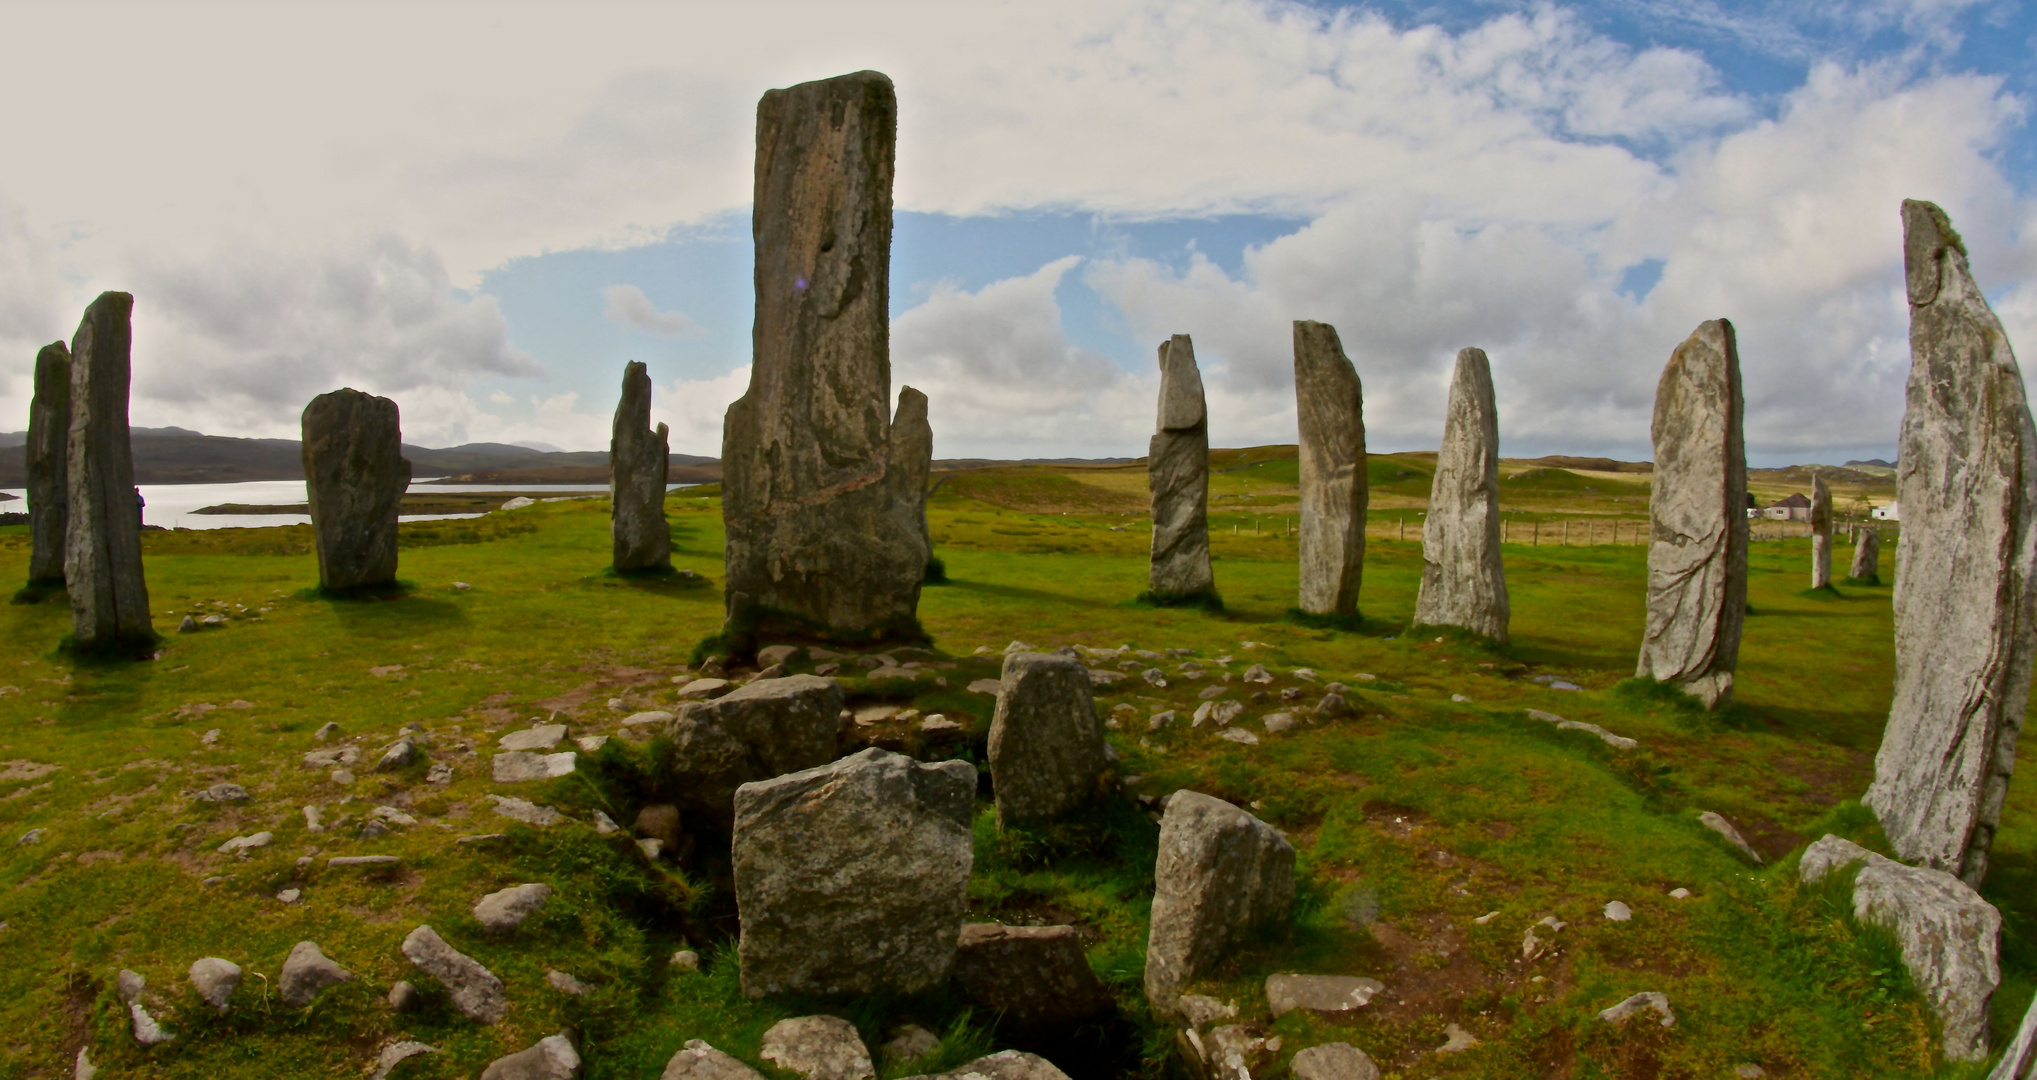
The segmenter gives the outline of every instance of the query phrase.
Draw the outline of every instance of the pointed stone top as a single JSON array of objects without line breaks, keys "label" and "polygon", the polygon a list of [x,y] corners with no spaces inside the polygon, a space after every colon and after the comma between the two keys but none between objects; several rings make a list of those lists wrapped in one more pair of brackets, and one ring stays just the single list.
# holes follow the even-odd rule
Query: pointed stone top
[{"label": "pointed stone top", "polygon": [[797,89],[801,87],[816,86],[827,84],[842,85],[860,84],[888,89],[893,88],[893,82],[888,76],[878,71],[866,69],[833,77],[800,83],[785,89]]},{"label": "pointed stone top", "polygon": [[1158,357],[1162,378],[1159,398],[1158,431],[1186,431],[1202,426],[1206,421],[1206,407],[1203,387],[1194,357],[1190,335],[1177,334],[1159,346]]},{"label": "pointed stone top", "polygon": [[1941,284],[1941,254],[1949,249],[1964,258],[1966,254],[1962,239],[1951,224],[1946,213],[1934,203],[1918,200],[1903,200],[1901,211],[1904,229],[1904,257],[1908,297],[1912,305],[1921,306],[1936,300]]}]

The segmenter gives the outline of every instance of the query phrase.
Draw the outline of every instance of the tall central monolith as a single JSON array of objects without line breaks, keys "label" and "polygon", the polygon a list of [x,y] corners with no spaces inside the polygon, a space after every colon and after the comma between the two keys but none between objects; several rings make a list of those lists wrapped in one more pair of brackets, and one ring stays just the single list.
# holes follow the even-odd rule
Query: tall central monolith
[{"label": "tall central monolith", "polygon": [[400,413],[395,401],[346,387],[314,398],[301,415],[302,454],[321,588],[338,592],[394,586],[398,563],[397,527],[400,504],[412,475],[411,463],[401,456]]},{"label": "tall central monolith", "polygon": [[1651,526],[1646,624],[1636,675],[1676,686],[1711,709],[1729,703],[1746,607],[1749,533],[1746,516],[1746,472],[1743,427],[1744,403],[1734,331],[1729,321],[1720,319],[1704,323],[1676,349],[1658,384],[1653,419],[1654,468],[1650,502]]},{"label": "tall central monolith", "polygon": [[60,583],[64,577],[67,506],[66,446],[70,421],[70,352],[61,340],[41,348],[37,356],[25,451],[31,540],[31,553],[28,578],[31,585]]},{"label": "tall central monolith", "polygon": [[1814,474],[1811,502],[1812,558],[1811,589],[1828,588],[1831,583],[1831,551],[1833,536],[1833,509],[1830,489],[1822,477]]},{"label": "tall central monolith", "polygon": [[1937,205],[1905,200],[1902,210],[1912,361],[1898,446],[1897,501],[1902,511],[1901,562],[1893,593],[1896,668],[1891,712],[1876,759],[1875,778],[1863,800],[1878,816],[1891,845],[1903,859],[1955,874],[1977,889],[1987,873],[1990,848],[2010,779],[2037,647],[2033,575],[2037,575],[2037,529],[2033,529],[2033,504],[2037,504],[2037,445],[2019,367],[2003,328],[1971,277],[1962,241]]},{"label": "tall central monolith", "polygon": [[750,388],[726,413],[723,444],[727,643],[738,652],[753,648],[760,634],[849,642],[923,638],[915,612],[929,553],[920,516],[931,441],[899,436],[889,410],[888,285],[897,107],[891,80],[878,72],[866,71],[765,93],[759,104],[753,219],[756,306]]},{"label": "tall central monolith", "polygon": [[74,620],[73,644],[90,651],[139,647],[155,641],[140,551],[141,514],[132,463],[129,422],[132,295],[110,291],[101,294],[86,311],[70,346],[69,419],[65,454],[67,509],[64,576]]},{"label": "tall central monolith", "polygon": [[1460,627],[1502,643],[1507,640],[1510,609],[1502,562],[1498,494],[1498,423],[1488,359],[1481,349],[1467,348],[1458,352],[1423,537],[1424,568],[1414,619],[1415,624]]},{"label": "tall central monolith", "polygon": [[1292,323],[1299,440],[1299,609],[1309,615],[1355,616],[1362,579],[1369,494],[1361,382],[1332,325],[1299,320]]},{"label": "tall central monolith", "polygon": [[669,461],[668,428],[665,424],[649,427],[653,385],[644,363],[633,361],[626,365],[619,402],[614,415],[610,450],[612,559],[615,571],[627,573],[663,570],[670,567],[670,532],[663,513]]},{"label": "tall central monolith", "polygon": [[1159,347],[1160,384],[1157,429],[1150,442],[1148,466],[1153,530],[1149,578],[1151,599],[1164,604],[1215,597],[1207,531],[1208,443],[1207,408],[1202,384],[1189,335],[1174,335]]}]

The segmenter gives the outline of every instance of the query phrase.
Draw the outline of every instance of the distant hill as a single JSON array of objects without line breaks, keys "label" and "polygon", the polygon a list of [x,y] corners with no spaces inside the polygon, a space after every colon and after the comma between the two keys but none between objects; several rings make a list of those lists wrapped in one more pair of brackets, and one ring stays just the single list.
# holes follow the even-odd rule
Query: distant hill
[{"label": "distant hill", "polygon": [[[283,439],[248,439],[206,435],[179,428],[135,428],[130,431],[138,484],[218,483],[265,480],[297,480],[303,477],[300,441]],[[562,467],[595,470],[595,481],[567,480],[548,475],[516,480],[492,478],[482,482],[578,483],[606,481],[607,454],[601,451],[547,452],[501,443],[472,443],[443,449],[403,445],[403,455],[412,462],[414,475],[422,477],[499,473],[509,470],[554,470]],[[25,436],[18,433],[0,438],[0,487],[25,487]],[[682,466],[716,466],[717,459],[675,454],[671,456],[675,472]]]}]

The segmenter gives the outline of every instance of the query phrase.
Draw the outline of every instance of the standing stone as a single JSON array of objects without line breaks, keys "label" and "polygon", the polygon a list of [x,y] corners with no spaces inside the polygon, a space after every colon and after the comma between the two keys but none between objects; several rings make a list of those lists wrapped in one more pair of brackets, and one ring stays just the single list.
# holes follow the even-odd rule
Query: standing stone
[{"label": "standing stone", "polygon": [[1208,434],[1204,392],[1189,336],[1177,334],[1158,348],[1161,377],[1157,429],[1149,444],[1149,480],[1153,526],[1149,588],[1154,598],[1163,601],[1208,596],[1214,591],[1207,530]]},{"label": "standing stone", "polygon": [[1828,588],[1831,584],[1831,549],[1833,537],[1833,510],[1830,489],[1821,476],[1813,475],[1811,504],[1812,558],[1811,589]]},{"label": "standing stone", "polygon": [[133,476],[128,413],[129,404],[132,295],[105,291],[87,309],[70,346],[69,419],[65,453],[67,509],[64,576],[73,613],[75,647],[88,650],[154,642],[139,542],[140,516]]},{"label": "standing stone", "polygon": [[835,757],[837,735],[845,700],[841,685],[831,679],[805,674],[756,680],[716,700],[683,704],[669,729],[673,748],[666,780],[681,808],[726,830],[733,826],[735,794],[742,785],[825,764]]},{"label": "standing stone", "polygon": [[1897,498],[1903,514],[1902,567],[1894,588],[1896,670],[1892,707],[1865,802],[1876,814],[1899,857],[1954,874],[1977,889],[1986,875],[1989,852],[2014,763],[2016,741],[2023,721],[2037,639],[2032,576],[2037,567],[2037,533],[2031,517],[2037,482],[2037,443],[2018,365],[2003,329],[1970,276],[1964,246],[1941,210],[1928,202],[1903,202],[1912,359],[1898,449]]},{"label": "standing stone", "polygon": [[1676,686],[1711,709],[1729,703],[1746,606],[1748,539],[1742,390],[1734,331],[1729,321],[1720,319],[1704,323],[1676,349],[1658,384],[1652,428],[1655,460],[1650,506],[1652,524],[1646,627],[1636,675]]},{"label": "standing stone", "polygon": [[1849,581],[1859,584],[1879,584],[1878,567],[1880,541],[1878,531],[1868,528],[1860,531],[1849,574]]},{"label": "standing stone", "polygon": [[756,306],[751,385],[726,413],[723,448],[728,634],[738,653],[781,633],[842,641],[925,638],[915,614],[928,557],[924,527],[912,509],[922,497],[930,443],[896,434],[889,411],[888,290],[897,109],[892,83],[881,73],[868,71],[766,92],[759,104],[753,218]]},{"label": "standing stone", "polygon": [[1051,820],[1083,804],[1096,793],[1097,779],[1107,765],[1105,740],[1094,708],[1091,679],[1084,664],[1074,656],[1021,652],[1006,655],[988,743],[988,759],[1000,825]]},{"label": "standing stone", "polygon": [[401,456],[400,418],[396,403],[348,387],[313,398],[302,414],[302,455],[322,588],[335,591],[391,585],[395,580],[398,559],[397,524],[399,504],[411,478],[411,463]]},{"label": "standing stone", "polygon": [[1345,356],[1335,329],[1329,324],[1299,320],[1292,323],[1299,437],[1300,609],[1309,614],[1350,616],[1356,614],[1362,576],[1369,494],[1361,382],[1350,360]]},{"label": "standing stone", "polygon": [[610,451],[613,566],[619,572],[627,573],[670,568],[670,534],[664,515],[669,450],[667,425],[649,426],[652,384],[644,363],[632,361],[626,365],[620,400],[614,415]]},{"label": "standing stone", "polygon": [[1150,1004],[1163,1015],[1173,1014],[1181,988],[1218,962],[1236,936],[1286,917],[1294,895],[1295,852],[1289,842],[1270,826],[1228,802],[1183,789],[1169,797],[1161,826],[1144,982]]},{"label": "standing stone", "polygon": [[31,540],[29,583],[59,583],[64,577],[67,506],[66,446],[70,421],[70,352],[63,341],[44,346],[37,355],[25,453]]},{"label": "standing stone", "polygon": [[973,858],[971,819],[977,772],[965,761],[922,764],[904,756],[872,748],[823,766],[741,786],[736,793],[732,863],[740,923],[738,950],[742,991],[751,997],[780,992],[833,996],[916,993],[945,981],[953,962],[967,902],[967,885]]},{"label": "standing stone", "polygon": [[1502,643],[1507,641],[1510,609],[1502,562],[1498,494],[1498,423],[1488,360],[1483,350],[1468,347],[1458,353],[1423,538],[1424,567],[1414,620],[1415,624],[1460,627]]},{"label": "standing stone", "polygon": [[895,471],[894,491],[899,499],[898,512],[916,523],[927,550],[930,570],[932,562],[932,540],[926,517],[927,483],[930,472],[933,436],[928,417],[928,402],[924,393],[909,386],[901,387],[891,433],[892,467]]}]

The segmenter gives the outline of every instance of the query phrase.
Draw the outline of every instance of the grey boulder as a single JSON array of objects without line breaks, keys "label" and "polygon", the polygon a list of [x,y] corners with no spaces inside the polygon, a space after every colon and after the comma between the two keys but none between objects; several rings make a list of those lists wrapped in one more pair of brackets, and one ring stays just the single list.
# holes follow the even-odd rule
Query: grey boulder
[{"label": "grey boulder", "polygon": [[1220,959],[1236,936],[1287,917],[1293,901],[1295,857],[1294,847],[1271,826],[1232,804],[1197,792],[1181,790],[1168,798],[1161,826],[1144,982],[1149,1000],[1161,1015],[1172,1015],[1181,989]]},{"label": "grey boulder", "polygon": [[1498,453],[1499,429],[1489,362],[1483,350],[1468,348],[1459,351],[1448,401],[1445,427],[1423,532],[1423,569],[1414,618],[1417,625],[1459,627],[1502,643],[1507,640],[1510,609],[1501,556]]},{"label": "grey boulder", "polygon": [[875,1072],[870,1056],[854,1024],[837,1016],[813,1015],[782,1020],[765,1032],[760,1047],[760,1057],[778,1067],[796,1073],[805,1080],[873,1080]]},{"label": "grey boulder", "polygon": [[718,1050],[702,1040],[689,1040],[668,1060],[659,1080],[763,1080],[762,1075],[742,1061]]},{"label": "grey boulder", "polygon": [[1012,926],[978,923],[962,926],[953,972],[954,985],[963,997],[1022,1027],[1041,1028],[1074,1025],[1112,1009],[1110,994],[1090,966],[1079,938],[1073,926]]},{"label": "grey boulder", "polygon": [[1380,1072],[1375,1062],[1363,1051],[1347,1043],[1329,1043],[1303,1049],[1294,1055],[1289,1064],[1290,1076],[1295,1080],[1379,1080]]},{"label": "grey boulder", "polygon": [[308,1007],[326,988],[352,979],[352,974],[325,956],[313,941],[301,941],[292,948],[280,970],[277,983],[280,997],[286,1006],[297,1008]]},{"label": "grey boulder", "polygon": [[540,883],[526,883],[503,889],[486,895],[474,905],[472,911],[477,920],[488,930],[499,933],[507,932],[514,929],[543,906],[553,893],[551,886]]},{"label": "grey boulder", "polygon": [[1058,654],[1012,653],[1004,658],[1001,686],[988,739],[988,758],[1000,824],[1048,821],[1076,808],[1095,795],[1098,778],[1108,765],[1102,727],[1098,721],[1086,668],[1079,660]]},{"label": "grey boulder", "polygon": [[242,972],[239,966],[221,958],[207,957],[194,962],[189,969],[189,979],[201,998],[220,1013],[228,1012],[230,999],[241,981]]},{"label": "grey boulder", "polygon": [[757,680],[714,700],[689,702],[681,707],[670,729],[673,743],[672,778],[682,810],[697,814],[725,830],[733,826],[735,793],[741,785],[823,765],[834,758],[844,696],[839,683],[809,674]]},{"label": "grey boulder", "polygon": [[568,1036],[562,1033],[546,1037],[527,1049],[498,1059],[484,1069],[480,1080],[572,1080],[579,1075],[581,1060]]},{"label": "grey boulder", "polygon": [[734,797],[733,876],[741,923],[738,949],[742,988],[749,997],[781,992],[833,995],[918,992],[944,981],[954,960],[973,857],[971,819],[977,772],[966,762],[923,763],[873,747],[827,765],[741,786]]},{"label": "grey boulder", "polygon": [[462,1014],[479,1023],[493,1025],[507,1014],[509,1004],[505,988],[500,979],[478,962],[452,948],[429,925],[420,925],[409,934],[402,944],[402,953],[419,969],[440,981],[450,993],[454,1005]]}]

